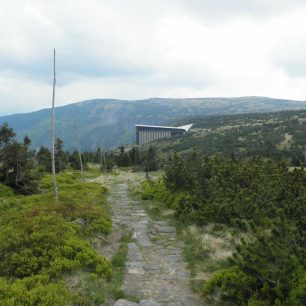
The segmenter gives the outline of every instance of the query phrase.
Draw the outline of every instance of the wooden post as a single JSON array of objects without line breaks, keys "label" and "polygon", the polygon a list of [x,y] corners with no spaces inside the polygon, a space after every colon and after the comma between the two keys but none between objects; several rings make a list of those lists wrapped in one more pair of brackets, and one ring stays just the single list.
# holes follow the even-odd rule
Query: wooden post
[{"label": "wooden post", "polygon": [[103,156],[102,149],[100,146],[100,170],[102,173],[103,169]]},{"label": "wooden post", "polygon": [[81,172],[81,180],[84,181],[84,173],[82,159],[80,148],[80,146],[79,133],[77,124],[75,124],[76,131],[77,145],[78,152],[80,164]]},{"label": "wooden post", "polygon": [[58,201],[58,193],[56,177],[55,168],[55,142],[54,138],[55,130],[55,95],[56,75],[56,68],[55,63],[56,65],[55,58],[56,54],[54,48],[53,73],[54,71],[53,84],[52,104],[52,108],[51,133],[51,157],[52,165],[53,185],[53,189],[55,197],[56,197],[56,201]]}]

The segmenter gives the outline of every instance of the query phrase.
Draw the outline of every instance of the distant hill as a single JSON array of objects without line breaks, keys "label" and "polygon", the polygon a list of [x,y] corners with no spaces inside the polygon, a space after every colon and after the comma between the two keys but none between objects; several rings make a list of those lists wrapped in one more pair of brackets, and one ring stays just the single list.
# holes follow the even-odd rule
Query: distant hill
[{"label": "distant hill", "polygon": [[[293,165],[298,166],[302,164],[305,165],[306,153],[306,110],[301,110],[297,111],[288,111],[268,113],[229,115],[193,118],[194,125],[191,131],[183,136],[161,139],[155,142],[163,153],[175,152],[183,154],[196,150],[209,155],[220,153],[236,159],[251,158],[257,156],[289,161]],[[177,124],[183,124],[187,121],[183,120]]]},{"label": "distant hill", "polygon": [[[56,135],[64,140],[65,148],[71,150],[75,149],[75,122],[79,125],[81,144],[81,150],[93,150],[102,145],[105,149],[115,148],[121,144],[129,144],[135,142],[135,133],[134,124],[150,124],[161,125],[170,124],[187,117],[192,118],[196,116],[205,116],[257,112],[265,112],[306,108],[306,102],[258,97],[241,97],[239,98],[213,98],[179,99],[154,98],[145,100],[132,101],[99,99],[84,101],[56,108]],[[32,113],[18,114],[8,116],[0,117],[0,123],[7,122],[16,132],[21,139],[26,133],[32,140],[32,147],[37,148],[41,145],[50,145],[50,109],[44,109]]]}]

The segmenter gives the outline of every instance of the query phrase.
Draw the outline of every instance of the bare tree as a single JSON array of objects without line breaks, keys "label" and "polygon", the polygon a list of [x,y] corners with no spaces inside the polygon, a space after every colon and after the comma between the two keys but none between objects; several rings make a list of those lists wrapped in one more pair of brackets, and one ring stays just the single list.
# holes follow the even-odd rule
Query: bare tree
[{"label": "bare tree", "polygon": [[55,67],[56,69],[55,63],[56,65],[55,58],[56,54],[54,48],[54,53],[53,70],[54,74],[53,83],[52,105],[52,116],[51,139],[51,158],[52,164],[53,184],[53,191],[57,201],[58,199],[58,191],[56,178],[55,167],[55,140],[54,136],[55,132],[55,108],[54,110],[55,102],[55,94],[56,76],[56,72]]},{"label": "bare tree", "polygon": [[103,169],[103,154],[101,146],[100,148],[100,170],[102,173]]},{"label": "bare tree", "polygon": [[105,171],[106,166],[105,159],[105,152],[103,151],[103,147],[100,147],[100,170],[101,172]]},{"label": "bare tree", "polygon": [[80,149],[80,145],[79,134],[78,126],[75,122],[76,136],[77,146],[79,158],[81,171],[81,180],[84,181],[84,173],[83,166],[82,157]]}]

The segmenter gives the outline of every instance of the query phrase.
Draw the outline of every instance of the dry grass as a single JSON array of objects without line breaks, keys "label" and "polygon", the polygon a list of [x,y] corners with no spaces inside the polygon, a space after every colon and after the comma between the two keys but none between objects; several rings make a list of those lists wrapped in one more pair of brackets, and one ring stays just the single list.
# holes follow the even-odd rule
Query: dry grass
[{"label": "dry grass", "polygon": [[209,280],[215,272],[221,268],[226,267],[228,263],[228,259],[232,256],[233,250],[233,244],[234,238],[229,229],[224,226],[214,224],[210,224],[206,226],[200,227],[193,225],[188,226],[182,229],[182,237],[185,242],[185,253],[184,251],[185,258],[191,271],[191,283],[192,287],[195,291],[200,293],[202,288],[203,284]]}]

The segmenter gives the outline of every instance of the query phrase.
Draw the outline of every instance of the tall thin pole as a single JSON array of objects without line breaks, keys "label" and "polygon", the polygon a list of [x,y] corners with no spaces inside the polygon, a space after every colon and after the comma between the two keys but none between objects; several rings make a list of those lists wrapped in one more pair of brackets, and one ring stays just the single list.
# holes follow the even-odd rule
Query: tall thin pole
[{"label": "tall thin pole", "polygon": [[100,170],[102,173],[103,169],[103,154],[101,146],[100,148]]},{"label": "tall thin pole", "polygon": [[84,171],[83,166],[82,157],[80,149],[80,146],[79,133],[77,124],[75,124],[76,133],[77,143],[78,152],[80,165],[81,171],[81,180],[84,181]]},{"label": "tall thin pole", "polygon": [[54,48],[54,53],[53,70],[54,74],[53,83],[52,105],[52,119],[51,138],[51,155],[52,165],[53,183],[53,187],[54,195],[56,196],[56,200],[58,197],[58,193],[56,177],[55,168],[55,136],[54,138],[55,130],[55,95],[56,75],[56,65],[55,67],[56,61],[55,62],[56,55],[55,50]]}]

